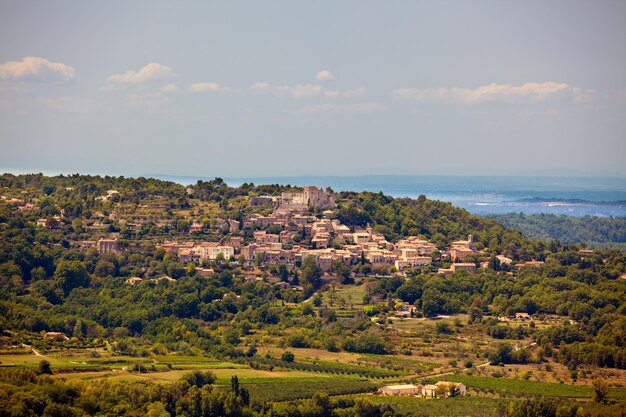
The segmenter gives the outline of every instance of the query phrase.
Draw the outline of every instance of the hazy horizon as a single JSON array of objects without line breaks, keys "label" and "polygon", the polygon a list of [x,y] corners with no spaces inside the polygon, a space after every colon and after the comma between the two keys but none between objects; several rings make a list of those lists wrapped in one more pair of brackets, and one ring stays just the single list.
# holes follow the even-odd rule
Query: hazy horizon
[{"label": "hazy horizon", "polygon": [[335,175],[331,174],[293,175],[235,176],[219,175],[219,173],[202,175],[130,172],[122,170],[113,172],[83,170],[79,171],[51,169],[47,170],[22,168],[0,168],[0,174],[24,175],[37,174],[42,174],[46,176],[70,176],[75,174],[97,176],[112,176],[132,178],[139,178],[139,177],[160,179],[167,178],[181,178],[211,180],[217,178],[235,180],[270,180],[280,178],[284,179],[297,178],[364,178],[373,177],[424,178],[428,177],[451,178],[527,178],[537,179],[546,178],[580,179],[599,180],[603,179],[626,180],[626,174],[621,175],[617,173],[600,171],[587,173],[571,170],[514,172],[502,174],[449,174],[427,173],[404,174],[390,173],[380,173]]},{"label": "hazy horizon", "polygon": [[[329,187],[336,192],[346,191],[383,193],[394,198],[418,198],[421,194],[432,200],[445,201],[479,215],[512,213],[565,215],[577,217],[589,215],[603,217],[626,217],[626,177],[502,176],[401,175],[376,175],[370,174],[357,176],[294,176],[262,177],[221,177],[228,186],[237,187],[245,183],[252,183],[256,185],[274,184],[290,185],[299,187],[311,185],[323,188]],[[142,176],[177,183],[185,186],[194,185],[200,180],[209,181],[216,177],[198,176],[182,176],[158,174],[147,174]]]}]

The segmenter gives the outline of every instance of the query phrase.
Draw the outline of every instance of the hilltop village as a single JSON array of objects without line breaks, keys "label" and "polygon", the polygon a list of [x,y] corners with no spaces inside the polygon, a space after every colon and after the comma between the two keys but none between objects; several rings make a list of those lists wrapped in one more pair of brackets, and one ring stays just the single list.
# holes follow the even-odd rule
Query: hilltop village
[{"label": "hilltop village", "polygon": [[[164,229],[175,228],[186,222],[182,228],[190,237],[212,228],[222,232],[219,241],[197,240],[161,241],[157,246],[177,256],[180,263],[197,265],[200,273],[211,270],[201,268],[217,260],[235,262],[245,267],[276,268],[283,265],[289,273],[298,269],[306,258],[311,257],[329,280],[340,274],[345,277],[356,276],[398,274],[403,275],[424,268],[442,275],[450,275],[457,271],[475,273],[477,268],[492,268],[497,260],[497,266],[506,270],[531,266],[541,266],[545,262],[532,260],[513,264],[512,259],[500,254],[488,259],[490,255],[486,250],[478,250],[470,233],[465,240],[452,241],[448,247],[439,247],[434,243],[417,236],[409,236],[392,243],[370,225],[364,227],[343,225],[335,216],[335,194],[330,188],[322,189],[312,186],[305,186],[302,191],[282,192],[280,196],[251,196],[247,203],[253,212],[239,220],[230,218],[192,219],[175,222],[166,218],[151,219],[156,226]],[[148,219],[141,215],[122,216],[113,211],[106,215],[96,212],[91,230],[104,232],[112,221],[117,221],[128,232],[136,232],[146,225]],[[96,248],[99,254],[112,253],[118,255],[124,250],[118,232],[100,233],[103,237],[98,240],[73,241],[72,245],[83,251]],[[61,210],[61,214],[37,219],[37,226],[52,229],[63,227],[65,213]],[[36,205],[16,199],[5,199],[4,203],[17,204],[17,209],[23,212],[40,210]],[[119,201],[120,192],[110,190],[94,199],[102,203]],[[136,283],[141,281],[141,277],[131,277],[129,282]],[[447,264],[447,268],[432,266],[434,259],[440,267]],[[193,189],[188,187],[187,192],[193,194]],[[270,211],[265,215],[258,213]]]},{"label": "hilltop village", "polygon": [[[218,242],[166,242],[160,245],[165,250],[176,254],[181,262],[201,265],[203,261],[221,259],[241,262],[243,266],[276,267],[283,264],[290,272],[301,266],[304,259],[312,257],[323,272],[331,274],[338,270],[346,272],[340,265],[352,268],[354,272],[366,275],[370,273],[380,274],[403,273],[431,265],[434,256],[437,260],[448,259],[451,263],[450,268],[437,268],[438,273],[448,275],[460,270],[474,273],[477,267],[488,267],[490,262],[463,262],[471,255],[481,255],[475,246],[471,235],[465,240],[454,241],[448,248],[439,250],[435,244],[415,236],[409,236],[394,243],[387,241],[384,235],[370,226],[350,228],[334,218],[335,199],[332,190],[307,186],[300,192],[283,192],[280,197],[264,196],[250,198],[250,206],[272,206],[272,213],[265,215],[254,213],[249,215],[242,221],[227,219],[229,234]],[[499,254],[497,258],[500,264],[510,265],[512,260]],[[103,241],[98,241],[99,251],[120,250],[110,245],[103,249]],[[531,261],[520,265],[540,265],[544,263]]]}]

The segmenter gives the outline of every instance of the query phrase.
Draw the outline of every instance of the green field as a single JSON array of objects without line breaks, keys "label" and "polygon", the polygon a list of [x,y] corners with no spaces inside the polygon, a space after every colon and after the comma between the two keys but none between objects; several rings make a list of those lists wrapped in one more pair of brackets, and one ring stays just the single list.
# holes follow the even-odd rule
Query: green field
[{"label": "green field", "polygon": [[342,363],[320,362],[310,363],[312,362],[287,362],[277,359],[267,359],[261,358],[254,361],[260,364],[281,368],[294,369],[304,371],[328,374],[348,374],[357,375],[370,378],[382,378],[397,377],[407,374],[404,372],[368,367]]},{"label": "green field", "polygon": [[370,401],[376,404],[390,404],[396,412],[407,413],[415,413],[419,416],[443,416],[447,417],[466,416],[497,416],[498,408],[505,407],[510,400],[489,398],[474,398],[434,399],[427,399],[415,397],[399,397],[367,395],[366,398]]},{"label": "green field", "polygon": [[[502,411],[506,409],[513,400],[508,398],[501,398],[469,397],[462,398],[428,399],[413,397],[397,397],[370,395],[356,395],[349,398],[356,398],[363,397],[376,404],[390,404],[396,412],[407,413],[412,413],[417,416],[440,417],[463,417],[467,416],[494,417],[503,416]],[[608,405],[589,402],[579,402],[580,406],[585,409],[589,416],[598,417],[609,415],[618,415],[624,408],[618,404]]]},{"label": "green field", "polygon": [[251,401],[261,403],[270,401],[272,402],[289,401],[299,399],[310,398],[317,392],[324,392],[330,395],[350,394],[374,391],[378,386],[366,379],[352,378],[301,378],[287,377],[279,379],[256,380],[250,379],[243,383],[242,386],[249,390]]},{"label": "green field", "polygon": [[324,293],[324,305],[328,307],[331,305],[338,317],[353,317],[357,311],[363,307],[363,299],[367,292],[364,286],[342,286],[333,292],[328,292]]},{"label": "green field", "polygon": [[373,365],[376,367],[381,367],[385,369],[400,370],[409,370],[413,373],[419,373],[427,371],[431,371],[442,366],[437,363],[418,360],[405,356],[401,357],[388,355],[362,354],[358,359],[361,362],[367,365]]},{"label": "green field", "polygon": [[[469,388],[481,391],[491,391],[513,395],[537,395],[555,397],[582,398],[592,398],[592,387],[583,385],[575,385],[519,380],[500,378],[492,378],[476,376],[452,375],[436,379],[463,383]],[[626,400],[626,388],[610,388],[609,393],[610,398],[622,400]]]},{"label": "green field", "polygon": [[[337,290],[336,293],[337,298],[343,298],[347,304],[362,305],[364,296],[368,293],[364,286],[343,286]],[[325,296],[329,296],[326,293]]]}]

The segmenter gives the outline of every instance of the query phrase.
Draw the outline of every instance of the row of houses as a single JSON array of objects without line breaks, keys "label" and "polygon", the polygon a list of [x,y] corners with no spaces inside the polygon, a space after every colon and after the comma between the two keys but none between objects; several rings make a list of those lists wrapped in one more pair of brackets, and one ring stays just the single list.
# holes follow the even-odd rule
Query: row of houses
[{"label": "row of houses", "polygon": [[187,242],[183,243],[171,242],[166,242],[160,246],[167,252],[172,252],[176,254],[181,262],[186,263],[192,262],[197,263],[203,260],[214,260],[221,256],[224,259],[228,259],[235,255],[235,247],[227,245],[223,245],[217,242]]},{"label": "row of houses", "polygon": [[[243,246],[243,239],[237,235],[237,229],[233,228],[230,240],[235,240],[235,244],[223,245],[210,242],[178,244],[174,242],[161,245],[167,250],[175,251],[183,262],[198,262],[204,259],[214,259],[220,251],[227,258],[234,254],[240,254],[248,263],[259,262],[268,266],[280,264],[294,264],[310,256],[314,257],[323,271],[330,271],[334,262],[339,261],[348,265],[357,263],[361,258],[365,258],[372,266],[393,267],[400,272],[429,265],[432,261],[431,254],[438,250],[434,243],[412,236],[393,244],[371,227],[359,228],[353,231],[336,219],[332,219],[333,211],[324,211],[322,219],[295,211],[276,210],[269,215],[252,214],[243,221],[243,229],[252,228],[253,241]],[[473,254],[475,250],[471,245],[454,242],[456,251],[466,246]],[[270,226],[277,226],[280,231],[269,232]]]},{"label": "row of houses", "polygon": [[[270,215],[251,214],[240,222],[232,219],[224,220],[220,227],[227,227],[230,233],[226,241],[214,242],[189,242],[185,243],[167,242],[162,245],[165,250],[175,252],[182,262],[198,262],[222,256],[227,259],[239,255],[248,263],[259,263],[266,266],[285,264],[290,268],[310,255],[314,257],[323,271],[330,271],[334,262],[338,261],[348,265],[354,264],[364,257],[372,266],[388,268],[394,267],[399,272],[424,267],[432,263],[432,254],[438,250],[435,244],[415,236],[410,236],[393,244],[371,227],[351,229],[335,218],[332,210],[326,210],[316,216],[309,215],[309,209],[327,209],[335,206],[332,191],[318,189],[314,187],[305,187],[301,193],[284,193],[279,197],[264,196],[250,198],[250,205],[273,204],[273,211]],[[463,261],[469,256],[479,254],[471,234],[466,239],[452,242],[449,248],[441,252],[441,256],[451,258],[451,268],[439,269],[439,273],[446,275],[462,270],[472,273],[476,272],[476,263]],[[511,264],[511,260],[499,254],[500,263]],[[535,262],[529,262],[521,266],[534,266]],[[191,229],[202,225],[194,223]],[[242,236],[241,229],[245,231]]]},{"label": "row of houses", "polygon": [[[323,218],[308,216],[296,211],[276,210],[268,216],[253,214],[247,217],[243,223],[244,228],[251,227],[265,229],[271,226],[277,226],[281,228],[280,234],[270,234],[263,230],[254,231],[254,243],[242,248],[242,253],[247,260],[251,260],[258,255],[269,265],[279,262],[289,262],[299,260],[307,256],[314,256],[323,270],[328,270],[334,261],[341,261],[347,264],[354,263],[362,256],[374,266],[395,267],[399,271],[427,265],[432,261],[430,254],[438,248],[432,243],[412,236],[395,244],[387,241],[383,235],[370,227],[358,229],[354,231],[336,219],[332,219],[333,212],[329,210],[323,212]],[[295,239],[299,236],[310,236],[310,245],[301,245],[303,239]]]},{"label": "row of houses", "polygon": [[[349,228],[338,221],[324,218],[307,223],[302,229],[305,234],[310,233],[310,246],[302,242],[294,243],[296,236],[301,232],[292,230],[283,230],[278,234],[270,234],[263,230],[254,232],[254,242],[246,246],[241,247],[241,253],[247,261],[251,261],[260,256],[263,262],[269,265],[300,261],[309,256],[313,256],[324,271],[330,270],[333,261],[340,261],[346,264],[353,264],[363,257],[374,266],[395,267],[399,271],[427,265],[432,261],[430,254],[436,249],[435,245],[429,242],[415,238],[410,238],[399,242],[395,245],[387,241],[384,236],[369,227],[351,232]],[[341,248],[331,245],[331,241],[339,244]]]},{"label": "row of houses", "polygon": [[[322,211],[323,218],[307,215],[308,209],[328,209],[335,206],[333,193],[330,189],[323,190],[313,187],[304,187],[304,191],[297,193],[284,193],[279,197],[264,196],[250,198],[250,205],[272,204],[274,209],[271,215],[251,214],[240,222],[232,219],[226,220],[222,226],[228,227],[233,242],[223,244],[211,242],[186,243],[167,242],[161,246],[166,250],[175,252],[182,262],[198,262],[209,259],[216,259],[220,253],[226,258],[240,253],[247,262],[261,262],[269,267],[280,263],[293,264],[309,256],[313,256],[324,271],[330,270],[334,261],[340,261],[346,264],[355,264],[362,256],[374,266],[393,267],[400,272],[429,265],[432,261],[431,254],[437,250],[436,245],[413,235],[394,244],[388,242],[382,234],[369,227],[352,230],[333,217],[332,210]],[[471,235],[467,241],[458,241],[452,243],[449,254],[454,260],[461,260],[468,255],[476,252]],[[253,231],[253,241],[243,246],[243,239],[238,237],[241,229]],[[465,269],[473,272],[470,265],[459,264],[450,270]],[[190,232],[203,228],[201,224],[193,222]],[[279,227],[279,232],[270,233],[267,229]]]}]

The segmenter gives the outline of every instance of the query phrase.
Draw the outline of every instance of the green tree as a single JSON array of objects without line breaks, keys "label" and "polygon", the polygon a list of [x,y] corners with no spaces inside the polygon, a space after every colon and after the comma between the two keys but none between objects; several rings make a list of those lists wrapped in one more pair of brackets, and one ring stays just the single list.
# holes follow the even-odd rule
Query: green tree
[{"label": "green tree", "polygon": [[448,396],[451,397],[458,397],[461,393],[459,386],[456,383],[452,382],[450,383],[449,383],[447,387],[448,391]]},{"label": "green tree", "polygon": [[6,296],[13,294],[17,295],[21,292],[22,288],[22,272],[19,267],[12,261],[10,261],[0,265],[0,293]]},{"label": "green tree", "polygon": [[494,365],[503,364],[508,364],[512,362],[512,354],[513,350],[511,345],[507,343],[502,343],[498,345],[497,350],[490,355],[489,358],[490,362]]},{"label": "green tree", "polygon": [[595,378],[592,383],[593,389],[593,400],[596,402],[604,402],[608,394],[609,387],[607,381],[603,379]]},{"label": "green tree", "polygon": [[36,267],[31,270],[31,279],[34,283],[34,281],[38,281],[46,279],[47,275],[46,271],[43,267],[39,266],[40,267]]},{"label": "green tree", "polygon": [[74,417],[74,416],[78,417],[83,414],[79,410],[75,408],[65,404],[61,404],[50,402],[46,407],[42,415],[44,417]]},{"label": "green tree", "polygon": [[38,365],[38,369],[37,373],[40,375],[46,374],[51,376],[52,372],[50,362],[46,360],[41,360]]},{"label": "green tree", "polygon": [[169,276],[174,279],[177,279],[185,275],[186,269],[181,263],[177,262],[172,262],[167,265],[166,271]]},{"label": "green tree", "polygon": [[309,256],[303,261],[300,278],[303,285],[310,284],[313,288],[317,289],[321,285],[321,281],[322,271],[318,264],[313,256]]},{"label": "green tree", "polygon": [[469,313],[469,322],[471,323],[480,322],[483,316],[483,310],[477,307],[471,307]]},{"label": "green tree", "polygon": [[351,273],[350,268],[341,261],[338,260],[333,262],[332,267],[333,272],[341,278],[342,284],[351,284],[355,281],[351,277]]},{"label": "green tree", "polygon": [[149,405],[147,409],[147,417],[171,417],[171,414],[166,410],[165,405],[161,402],[157,401]]},{"label": "green tree", "polygon": [[433,317],[442,312],[443,306],[445,301],[441,293],[436,289],[432,288],[428,288],[423,292],[422,299],[422,309],[425,316],[429,317]]},{"label": "green tree", "polygon": [[436,324],[436,333],[439,334],[451,334],[452,332],[448,323],[442,321],[438,321]]},{"label": "green tree", "polygon": [[237,329],[233,328],[229,328],[224,331],[224,341],[229,344],[234,346],[240,343],[239,331]]},{"label": "green tree", "polygon": [[278,274],[281,279],[281,281],[286,282],[287,282],[289,277],[289,273],[287,269],[286,265],[281,263],[278,267]]},{"label": "green tree", "polygon": [[76,260],[61,260],[57,266],[54,276],[66,296],[75,288],[88,286],[90,282],[90,278],[84,262]]},{"label": "green tree", "polygon": [[114,277],[116,273],[116,269],[115,265],[111,262],[104,260],[100,260],[96,265],[94,272],[95,276],[102,277],[110,276]]},{"label": "green tree", "polygon": [[411,281],[403,284],[397,289],[396,294],[401,300],[412,304],[416,301],[421,298],[422,294],[422,288],[415,282]]},{"label": "green tree", "polygon": [[315,307],[321,307],[323,302],[323,299],[321,295],[320,294],[316,294],[313,298],[312,302]]},{"label": "green tree", "polygon": [[196,386],[201,389],[203,386],[212,384],[216,381],[216,376],[210,371],[206,371],[194,370],[196,371],[189,372],[182,375],[181,379],[187,382],[192,386]]},{"label": "green tree", "polygon": [[302,314],[305,315],[313,315],[314,311],[313,307],[312,307],[311,303],[305,303],[302,307]]}]

